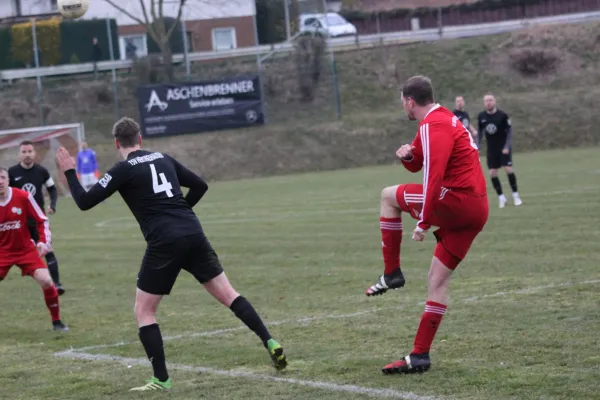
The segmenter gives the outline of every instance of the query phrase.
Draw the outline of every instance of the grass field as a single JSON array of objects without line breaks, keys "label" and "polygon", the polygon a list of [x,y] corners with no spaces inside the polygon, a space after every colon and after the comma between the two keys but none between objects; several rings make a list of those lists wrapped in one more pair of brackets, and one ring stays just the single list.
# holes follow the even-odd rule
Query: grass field
[{"label": "grass field", "polygon": [[[600,312],[599,197],[600,167],[598,148],[519,154],[514,159],[524,206],[499,210],[493,194],[488,225],[453,278],[450,304],[431,352],[433,366],[429,373],[418,376],[382,376],[380,367],[410,352],[426,293],[426,278],[433,246],[431,234],[423,244],[404,238],[403,267],[408,282],[404,288],[371,300],[363,293],[382,271],[378,214],[379,193],[385,185],[422,180],[420,175],[409,175],[399,165],[213,184],[196,210],[235,287],[248,298],[271,325],[271,333],[285,345],[291,365],[281,374],[271,368],[268,356],[256,336],[241,326],[233,314],[207,295],[185,271],[158,312],[175,386],[169,399],[361,399],[365,398],[444,399],[600,399],[598,377]],[[58,214],[51,218],[56,252],[67,292],[61,299],[63,320],[72,328],[67,334],[53,333],[41,293],[32,280],[22,278],[15,269],[1,285],[0,380],[1,399],[137,399],[126,391],[151,377],[137,333],[132,311],[137,270],[145,247],[140,231],[118,195],[88,212],[79,212],[68,198],[59,200]],[[163,398],[160,392],[143,398]],[[408,230],[414,222],[404,221]],[[503,176],[504,190],[510,190]]]}]

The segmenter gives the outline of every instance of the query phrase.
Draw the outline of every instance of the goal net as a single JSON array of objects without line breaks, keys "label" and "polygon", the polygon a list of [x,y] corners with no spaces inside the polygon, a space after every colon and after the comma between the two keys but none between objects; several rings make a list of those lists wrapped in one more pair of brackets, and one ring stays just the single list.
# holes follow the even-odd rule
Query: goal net
[{"label": "goal net", "polygon": [[64,175],[59,172],[55,157],[57,149],[61,146],[65,147],[73,157],[76,157],[81,143],[85,138],[84,127],[84,123],[76,123],[72,124],[58,125],[8,130],[0,130],[0,166],[8,168],[19,163],[19,146],[21,142],[28,140],[33,142],[36,152],[36,157],[35,162],[47,168],[56,184],[59,195],[65,195],[69,193],[68,186]]}]

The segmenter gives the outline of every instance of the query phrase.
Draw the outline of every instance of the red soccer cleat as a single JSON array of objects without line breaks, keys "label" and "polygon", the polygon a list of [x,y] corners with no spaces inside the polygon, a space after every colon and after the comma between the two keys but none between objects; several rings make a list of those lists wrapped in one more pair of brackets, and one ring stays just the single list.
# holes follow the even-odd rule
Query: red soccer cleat
[{"label": "red soccer cleat", "polygon": [[411,354],[407,356],[403,359],[389,364],[382,368],[382,372],[385,374],[392,374],[396,373],[401,374],[417,373],[421,373],[425,372],[430,369],[431,364],[430,359],[428,353],[423,354]]}]

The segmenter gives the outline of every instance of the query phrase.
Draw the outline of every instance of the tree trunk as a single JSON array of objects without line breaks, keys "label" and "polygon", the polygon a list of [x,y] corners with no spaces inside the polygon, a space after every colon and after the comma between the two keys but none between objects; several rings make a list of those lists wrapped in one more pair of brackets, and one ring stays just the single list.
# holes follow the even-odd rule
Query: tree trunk
[{"label": "tree trunk", "polygon": [[163,42],[161,51],[162,51],[163,62],[164,68],[164,76],[167,83],[170,83],[174,81],[174,77],[173,56],[170,41],[167,40],[166,42]]}]

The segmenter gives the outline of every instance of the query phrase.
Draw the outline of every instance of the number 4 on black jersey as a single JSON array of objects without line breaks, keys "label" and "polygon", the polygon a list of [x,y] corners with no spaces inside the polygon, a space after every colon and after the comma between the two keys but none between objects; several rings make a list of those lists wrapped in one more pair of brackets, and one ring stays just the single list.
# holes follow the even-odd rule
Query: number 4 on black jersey
[{"label": "number 4 on black jersey", "polygon": [[[201,225],[192,209],[207,191],[208,186],[202,178],[186,168],[169,155],[163,153],[139,150],[129,153],[126,160],[116,163],[87,193],[79,183],[74,169],[65,172],[75,202],[81,210],[88,210],[118,191],[138,222],[148,244],[157,245],[173,242],[176,238],[202,232]],[[185,198],[180,187],[190,188]]]}]

